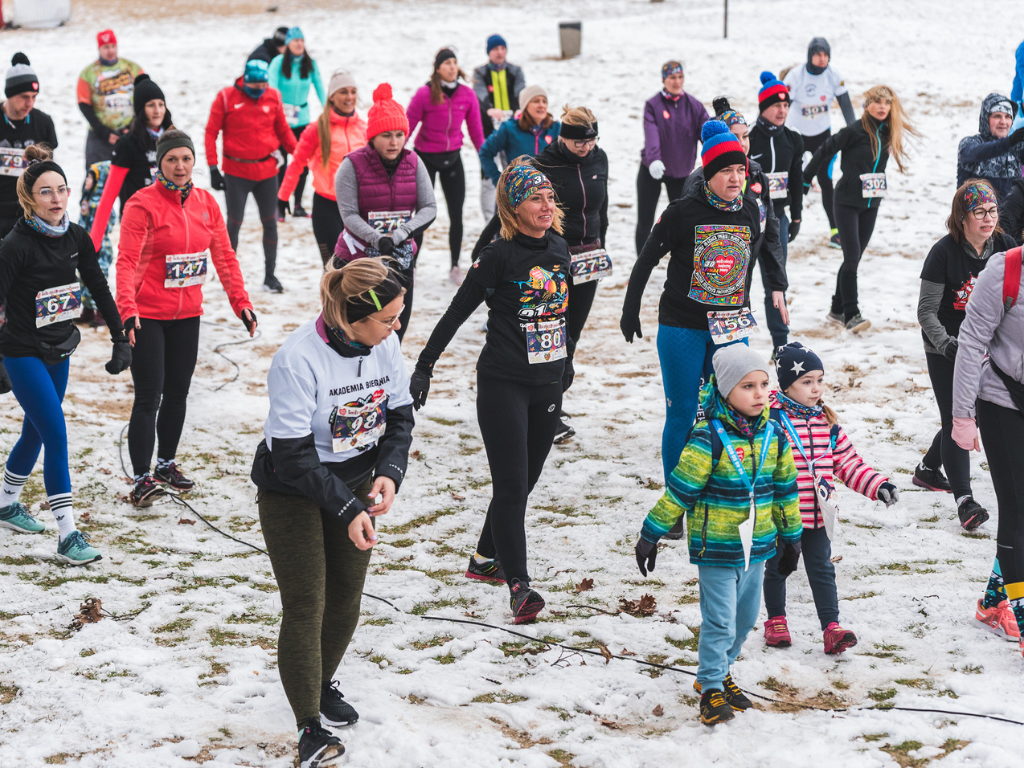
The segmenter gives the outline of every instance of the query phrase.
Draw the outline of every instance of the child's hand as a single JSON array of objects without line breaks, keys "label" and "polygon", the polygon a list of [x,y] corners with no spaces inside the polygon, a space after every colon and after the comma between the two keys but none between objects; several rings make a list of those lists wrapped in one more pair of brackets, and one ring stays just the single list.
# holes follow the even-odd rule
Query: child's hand
[{"label": "child's hand", "polygon": [[784,578],[787,577],[795,571],[799,562],[799,558],[802,550],[802,542],[799,540],[793,543],[787,542],[782,543],[782,555],[777,565],[779,575]]},{"label": "child's hand", "polygon": [[635,548],[635,553],[638,566],[641,573],[645,578],[649,572],[655,570],[655,563],[658,549],[657,544],[640,537]]},{"label": "child's hand", "polygon": [[895,485],[889,482],[881,484],[877,493],[877,500],[881,501],[885,504],[887,508],[892,506],[898,502],[899,498],[899,494]]}]

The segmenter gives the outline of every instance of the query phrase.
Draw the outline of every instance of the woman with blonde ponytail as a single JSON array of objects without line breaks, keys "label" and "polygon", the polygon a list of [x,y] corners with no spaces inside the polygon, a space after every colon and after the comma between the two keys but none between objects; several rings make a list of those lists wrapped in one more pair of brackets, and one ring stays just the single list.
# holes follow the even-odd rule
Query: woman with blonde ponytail
[{"label": "woman with blonde ponytail", "polygon": [[388,513],[406,473],[413,421],[409,381],[396,332],[399,328],[406,293],[394,271],[381,258],[363,258],[339,268],[329,267],[320,284],[322,313],[296,330],[275,354],[268,375],[269,412],[250,476],[259,489],[258,504],[262,531],[280,592],[283,612],[278,645],[279,674],[299,729],[299,762],[303,765],[325,764],[345,751],[340,740],[322,727],[352,724],[359,716],[344,699],[333,678],[358,624],[361,593],[372,548],[377,541],[373,518]]},{"label": "woman with blonde ponytail", "polygon": [[328,261],[343,228],[342,218],[338,208],[334,184],[338,168],[348,154],[366,145],[366,121],[356,112],[357,88],[355,79],[349,72],[339,69],[332,74],[328,89],[328,96],[322,112],[317,121],[306,126],[300,137],[278,192],[278,201],[287,202],[295,190],[303,171],[308,168],[312,171],[314,192],[312,210],[312,224],[314,235],[324,263]]}]

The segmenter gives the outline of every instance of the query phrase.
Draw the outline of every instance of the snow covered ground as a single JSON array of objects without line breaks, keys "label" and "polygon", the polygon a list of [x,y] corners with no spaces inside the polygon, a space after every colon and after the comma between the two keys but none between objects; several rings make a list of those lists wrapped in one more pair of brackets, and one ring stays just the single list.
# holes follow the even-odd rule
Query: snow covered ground
[{"label": "snow covered ground", "polygon": [[[734,765],[1013,765],[1019,758],[1022,726],[957,715],[871,709],[879,703],[1024,719],[1019,652],[973,625],[972,612],[994,557],[995,499],[982,456],[971,460],[977,496],[994,516],[975,536],[961,533],[951,499],[911,487],[910,474],[938,427],[915,316],[920,263],[942,230],[954,185],[956,141],[976,131],[978,104],[989,91],[1009,92],[1016,39],[992,35],[993,24],[1019,16],[1021,2],[976,15],[960,3],[732,2],[728,42],[721,39],[721,4],[627,0],[464,4],[380,0],[331,11],[283,6],[281,13],[126,20],[111,11],[50,32],[4,32],[3,57],[26,50],[43,82],[39,106],[54,116],[61,142],[57,157],[79,186],[85,125],[73,103],[76,74],[95,55],[94,32],[114,25],[124,55],[140,62],[163,88],[177,124],[200,141],[213,94],[239,74],[247,53],[278,24],[299,23],[324,73],[344,65],[359,79],[365,112],[374,85],[387,78],[403,103],[427,77],[435,49],[454,43],[466,70],[484,61],[484,37],[500,29],[530,81],[546,86],[553,105],[584,104],[596,111],[611,163],[609,247],[617,273],[602,285],[578,354],[576,382],[567,399],[578,437],[553,450],[528,512],[532,576],[550,607],[522,639],[496,629],[425,620],[423,614],[509,626],[506,591],[462,578],[489,498],[489,475],[475,419],[473,366],[482,342],[482,312],[465,326],[440,364],[429,404],[419,412],[408,482],[383,527],[366,589],[396,605],[364,600],[365,621],[336,677],[363,719],[343,734],[351,766],[666,766],[687,763]],[[686,61],[688,90],[707,103],[724,91],[747,116],[755,115],[759,72],[800,63],[813,35],[829,37],[835,64],[855,95],[881,81],[896,89],[921,132],[907,177],[893,172],[873,242],[861,267],[862,308],[874,328],[855,338],[822,322],[841,255],[826,247],[827,227],[818,195],[812,195],[790,261],[793,338],[809,343],[826,360],[830,398],[861,454],[898,484],[903,498],[892,511],[842,489],[843,528],[835,547],[843,623],[858,632],[861,644],[838,659],[826,657],[803,572],[789,580],[794,648],[768,651],[757,631],[733,671],[742,687],[798,705],[851,708],[841,714],[768,704],[712,731],[699,724],[691,675],[642,667],[630,658],[696,668],[697,574],[679,543],[666,545],[653,578],[639,579],[631,551],[642,518],[660,494],[663,403],[655,341],[660,270],[647,290],[644,339],[629,347],[617,330],[623,290],[631,264],[642,103],[658,89],[658,67],[670,56]],[[0,530],[0,765],[181,766],[212,760],[225,765],[290,766],[294,755],[293,721],[275,667],[279,602],[267,558],[212,532],[168,500],[142,511],[128,505],[117,443],[131,406],[130,377],[110,378],[100,367],[109,350],[105,333],[88,332],[74,362],[66,405],[77,512],[106,558],[96,566],[72,571],[55,565],[56,527],[35,538]],[[308,222],[290,220],[281,227],[281,297],[263,294],[258,224],[247,222],[238,254],[260,318],[260,338],[225,350],[241,374],[212,349],[245,337],[216,282],[208,284],[206,321],[179,462],[199,483],[190,501],[214,522],[240,538],[262,545],[248,467],[266,415],[265,376],[271,357],[289,332],[316,313],[319,261]],[[406,350],[411,364],[454,290],[447,280],[447,221],[443,211],[427,238]],[[584,20],[583,56],[557,61],[557,20]],[[467,252],[480,227],[477,161],[468,149]],[[67,625],[89,595],[116,616],[71,632]],[[0,454],[16,440],[21,411],[9,396],[0,412]],[[654,617],[615,616],[620,599],[646,594],[658,600]],[[628,656],[616,661],[561,651],[554,641]],[[26,492],[37,512],[44,496],[40,466]],[[983,56],[962,56],[968,40],[986,41]],[[583,578],[593,579],[592,591],[574,591]],[[754,344],[769,355],[767,333]]]}]

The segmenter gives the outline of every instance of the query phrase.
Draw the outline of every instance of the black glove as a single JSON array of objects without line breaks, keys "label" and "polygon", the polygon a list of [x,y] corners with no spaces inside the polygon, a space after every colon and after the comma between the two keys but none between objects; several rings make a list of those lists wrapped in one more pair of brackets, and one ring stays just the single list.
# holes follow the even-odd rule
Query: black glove
[{"label": "black glove", "polygon": [[620,328],[627,342],[632,343],[634,337],[643,338],[640,321],[639,314],[630,312],[624,311],[620,321]]},{"label": "black glove", "polygon": [[570,388],[573,382],[575,373],[572,357],[571,356],[566,358],[561,381],[563,393]]},{"label": "black glove", "polygon": [[890,482],[886,482],[881,485],[877,493],[877,500],[882,501],[886,507],[890,507],[897,503],[899,499],[899,495],[898,490],[895,485]]},{"label": "black glove", "polygon": [[114,375],[121,373],[131,365],[132,359],[131,347],[128,338],[122,331],[121,334],[113,339],[113,346],[111,359],[105,365],[105,369],[109,374]]},{"label": "black glove", "polygon": [[800,229],[800,220],[794,220],[789,223],[788,238],[788,243],[792,243],[795,239],[799,233]]},{"label": "black glove", "polygon": [[635,547],[635,554],[639,570],[644,577],[648,576],[648,571],[654,571],[658,549],[658,545],[645,539],[640,537]]},{"label": "black glove", "polygon": [[950,341],[946,346],[943,352],[944,357],[951,362],[955,362],[958,350],[958,339],[954,337]]},{"label": "black glove", "polygon": [[3,362],[0,360],[0,394],[5,394],[11,392],[12,388],[12,384]]},{"label": "black glove", "polygon": [[1014,146],[1024,141],[1024,126],[1021,126],[1011,133],[1010,133],[1008,137],[1010,145]]},{"label": "black glove", "polygon": [[210,171],[211,187],[217,191],[223,191],[225,188],[225,181],[223,176],[217,166],[211,166],[209,167]]},{"label": "black glove", "polygon": [[386,236],[379,239],[376,248],[382,256],[391,256],[394,251],[394,240],[390,237]]},{"label": "black glove", "polygon": [[410,393],[412,397],[415,410],[419,410],[426,402],[430,386],[431,373],[429,369],[425,369],[418,365],[417,366],[410,378]]},{"label": "black glove", "polygon": [[247,331],[251,333],[258,323],[254,311],[251,309],[244,309],[241,314],[241,319]]},{"label": "black glove", "polygon": [[282,200],[278,199],[277,203],[278,213],[278,217],[283,218],[287,212],[290,216],[291,212],[291,205],[290,200]]},{"label": "black glove", "polygon": [[801,542],[799,540],[794,543],[786,542],[782,544],[782,555],[778,563],[777,567],[779,575],[786,578],[796,570],[799,560],[802,548]]}]

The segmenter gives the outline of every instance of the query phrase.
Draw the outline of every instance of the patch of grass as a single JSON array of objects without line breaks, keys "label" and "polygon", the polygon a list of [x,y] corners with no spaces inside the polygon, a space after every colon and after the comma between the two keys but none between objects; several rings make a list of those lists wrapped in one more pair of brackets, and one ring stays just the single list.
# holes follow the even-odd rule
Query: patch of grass
[{"label": "patch of grass", "polygon": [[894,680],[895,684],[904,686],[920,690],[931,690],[933,687],[933,681],[923,678],[918,678],[916,679],[898,679]]},{"label": "patch of grass", "polygon": [[690,628],[694,635],[691,639],[683,641],[672,639],[666,636],[665,641],[678,649],[690,651],[696,653],[698,649],[700,627],[696,627],[694,628]]},{"label": "patch of grass", "polygon": [[557,714],[560,720],[565,721],[570,719],[571,715],[568,711],[556,706],[549,705],[542,708],[543,709]]},{"label": "patch of grass", "polygon": [[392,619],[385,617],[380,618],[372,619],[364,621],[364,625],[375,626],[383,626],[388,625],[393,623]]},{"label": "patch of grass", "polygon": [[[655,664],[663,664],[667,661],[668,656],[664,654],[649,654],[645,656],[645,661]],[[643,669],[641,673],[648,675],[652,680],[660,677],[664,670],[651,667]]]},{"label": "patch of grass", "polygon": [[212,646],[237,645],[243,645],[248,643],[247,638],[238,633],[217,628],[210,628],[208,632]]},{"label": "patch of grass", "polygon": [[16,685],[4,683],[0,683],[0,704],[9,704],[19,693],[21,689]]},{"label": "patch of grass", "polygon": [[876,742],[889,737],[889,733],[885,733],[866,734],[861,737],[867,742]]},{"label": "patch of grass", "polygon": [[944,751],[943,757],[948,755],[954,751],[959,751],[971,743],[969,741],[950,738],[943,743],[942,748]]},{"label": "patch of grass", "polygon": [[234,614],[226,619],[226,623],[233,624],[261,624],[271,626],[278,624],[278,617],[273,615],[253,613],[255,614],[246,613],[240,615]]},{"label": "patch of grass", "polygon": [[16,557],[10,556],[0,557],[0,564],[11,566],[19,566],[35,564],[38,559],[25,555]]},{"label": "patch of grass", "polygon": [[851,685],[844,680],[840,678],[833,681],[832,686],[838,690],[848,690]]},{"label": "patch of grass", "polygon": [[958,670],[954,670],[960,672],[964,674],[981,674],[984,668],[980,666],[972,665],[965,665]]},{"label": "patch of grass", "polygon": [[507,691],[503,689],[499,692],[480,695],[472,699],[472,703],[492,703],[513,704],[528,700],[528,697],[520,696]]},{"label": "patch of grass", "polygon": [[767,690],[786,696],[797,696],[799,693],[799,689],[787,683],[783,682],[772,676],[771,676],[757,683]]},{"label": "patch of grass", "polygon": [[527,641],[508,641],[501,644],[499,648],[503,653],[506,658],[524,655],[534,655],[543,652],[547,649],[547,645],[538,641],[529,641],[529,648]]},{"label": "patch of grass", "polygon": [[939,515],[933,515],[932,517],[921,519],[920,522],[929,523],[936,523],[940,521]]},{"label": "patch of grass", "polygon": [[576,756],[573,754],[561,749],[555,749],[548,752],[547,755],[552,758],[561,766],[572,766],[572,761]]},{"label": "patch of grass", "polygon": [[446,654],[433,657],[439,664],[446,665],[452,664],[456,661],[456,657],[450,652]]},{"label": "patch of grass", "polygon": [[414,650],[423,650],[436,647],[441,646],[453,639],[453,636],[445,634],[435,636],[427,640],[419,641],[415,641],[409,644]]},{"label": "patch of grass", "polygon": [[182,632],[188,629],[194,624],[194,620],[186,618],[180,618],[162,626],[158,627],[153,630],[156,633],[163,633]]},{"label": "patch of grass", "polygon": [[874,597],[878,596],[878,593],[874,591],[869,591],[856,595],[844,598],[846,600],[850,600],[865,599]]},{"label": "patch of grass", "polygon": [[879,567],[883,570],[906,572],[911,571],[911,567],[907,564],[894,562],[887,564],[882,565]]},{"label": "patch of grass", "polygon": [[919,758],[913,758],[909,756],[910,752],[920,749],[923,745],[921,742],[908,740],[896,745],[884,745],[879,749],[888,754],[903,768],[919,768],[927,765],[929,759]]},{"label": "patch of grass", "polygon": [[398,548],[407,548],[413,546],[418,542],[416,540],[409,538],[404,538],[390,542],[389,541],[390,546]]},{"label": "patch of grass", "polygon": [[427,419],[441,425],[450,427],[455,426],[461,423],[459,420],[448,419],[440,417],[432,416]]},{"label": "patch of grass", "polygon": [[413,607],[411,613],[418,616],[423,615],[434,609],[450,607],[460,607],[467,608],[471,605],[471,601],[464,597],[459,597],[452,599],[444,599],[422,603],[420,603]]},{"label": "patch of grass", "polygon": [[405,534],[416,528],[433,525],[436,521],[445,516],[453,515],[460,510],[456,508],[448,507],[414,519],[406,523],[396,526],[382,526],[382,529],[392,534]]},{"label": "patch of grass", "polygon": [[859,524],[855,524],[855,527],[862,529],[871,530],[881,530],[883,526],[871,524],[861,524],[857,523]]},{"label": "patch of grass", "polygon": [[878,689],[868,692],[867,696],[874,701],[881,702],[889,700],[893,698],[898,694],[895,688],[890,688],[888,689]]}]

